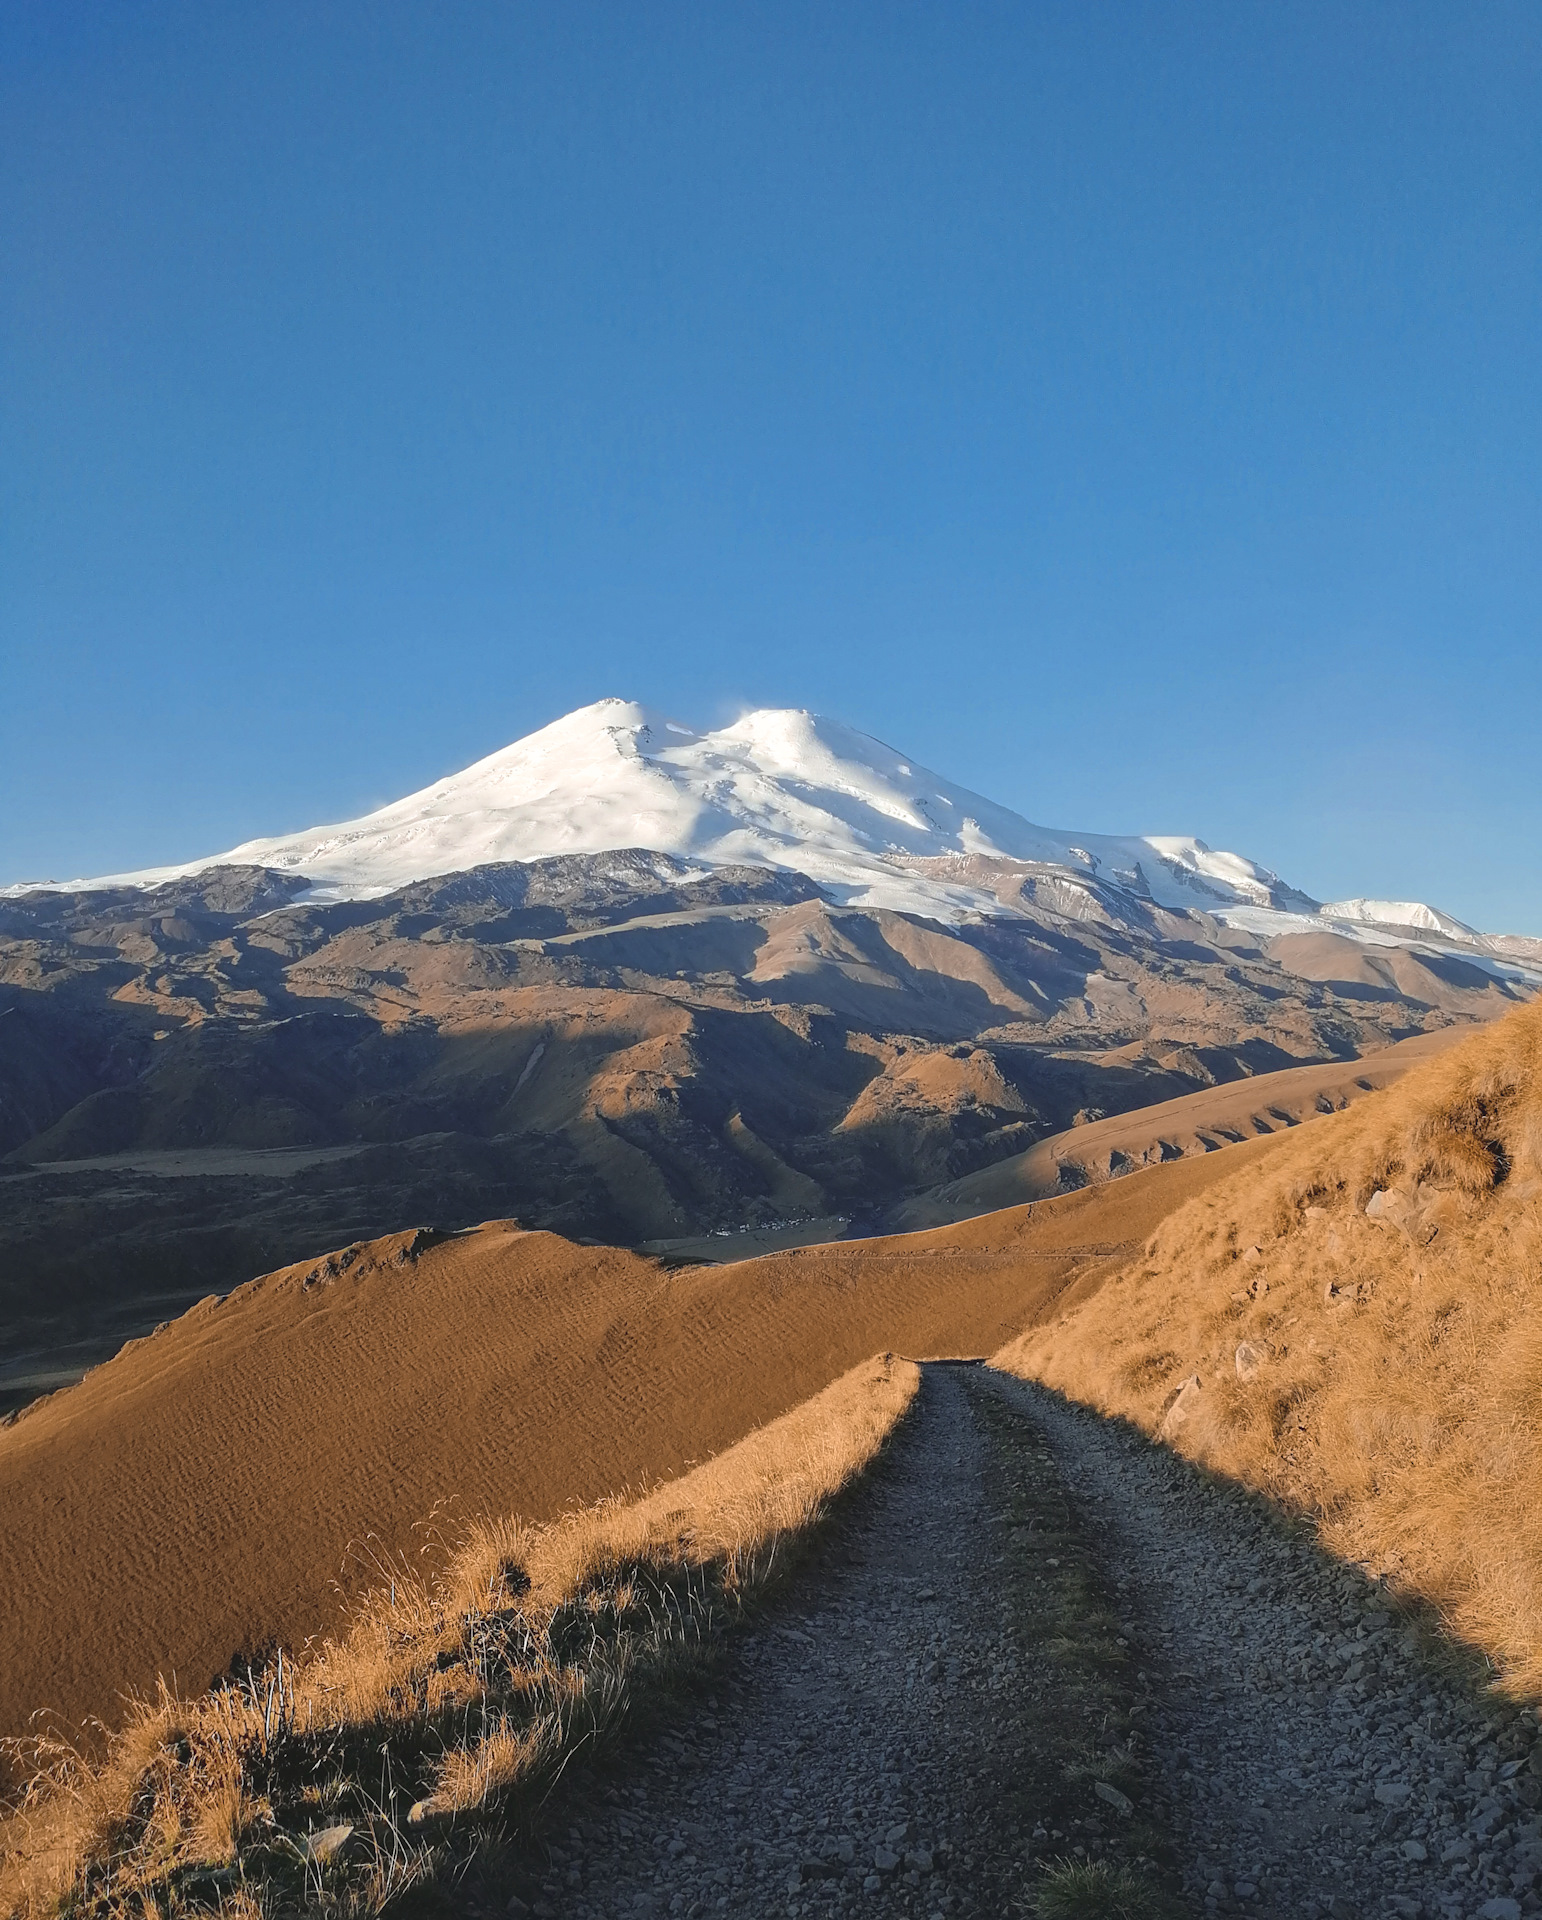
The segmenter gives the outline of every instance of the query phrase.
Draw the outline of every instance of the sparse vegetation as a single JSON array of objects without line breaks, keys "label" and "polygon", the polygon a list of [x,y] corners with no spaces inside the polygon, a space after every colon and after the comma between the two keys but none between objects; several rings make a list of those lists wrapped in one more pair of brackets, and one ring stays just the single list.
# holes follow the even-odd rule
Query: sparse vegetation
[{"label": "sparse vegetation", "polygon": [[1036,1656],[1037,1688],[1015,1699],[1014,1708],[1033,1728],[1032,1756],[1019,1769],[1010,1794],[1043,1874],[1032,1881],[1032,1899],[1080,1898],[1083,1903],[1030,1909],[1054,1914],[1119,1916],[1126,1908],[1094,1902],[1101,1890],[1129,1890],[1147,1903],[1127,1907],[1133,1920],[1168,1914],[1161,1885],[1174,1867],[1169,1837],[1151,1802],[1137,1717],[1145,1692],[1087,1521],[1072,1499],[1046,1439],[982,1379],[971,1394],[975,1415],[990,1443],[985,1481],[1019,1567],[1001,1586],[1003,1605],[1011,1610],[1014,1632]]},{"label": "sparse vegetation", "polygon": [[188,1703],[166,1694],[142,1706],[96,1764],[56,1741],[31,1745],[31,1783],[1,1829],[0,1908],[12,1914],[159,1915],[214,1909],[248,1919],[301,1905],[341,1914],[376,1912],[394,1895],[444,1872],[502,1823],[520,1817],[581,1749],[610,1735],[656,1690],[710,1658],[715,1640],[769,1587],[832,1498],[869,1462],[915,1395],[917,1368],[888,1356],[866,1364],[700,1468],[629,1504],[617,1500],[534,1530],[509,1519],[473,1527],[439,1580],[401,1578],[369,1595],[345,1634]]},{"label": "sparse vegetation", "polygon": [[1036,1886],[1032,1910],[1039,1920],[1170,1920],[1180,1909],[1148,1878],[1130,1867],[1100,1862],[1060,1862],[1050,1869]]},{"label": "sparse vegetation", "polygon": [[1387,1090],[1286,1140],[1164,1221],[1139,1258],[1080,1307],[1007,1347],[997,1362],[1162,1435],[1187,1455],[1312,1518],[1328,1548],[1440,1610],[1454,1634],[1486,1653],[1513,1692],[1542,1693],[1542,1486],[1535,1469],[1542,1438],[1542,1004],[1532,1004],[1489,1026]]}]

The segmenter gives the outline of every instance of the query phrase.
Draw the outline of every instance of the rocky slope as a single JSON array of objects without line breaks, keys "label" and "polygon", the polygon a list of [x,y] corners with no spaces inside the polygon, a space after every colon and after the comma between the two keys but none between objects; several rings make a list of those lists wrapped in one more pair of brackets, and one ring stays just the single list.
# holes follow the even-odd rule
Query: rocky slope
[{"label": "rocky slope", "polygon": [[150,886],[10,894],[0,905],[0,1296],[16,1356],[72,1337],[111,1341],[186,1299],[345,1240],[430,1220],[451,1226],[502,1215],[594,1239],[637,1244],[751,1222],[856,1216],[996,1163],[1069,1126],[1304,1061],[1346,1059],[1511,1006],[1525,985],[1416,945],[1373,950],[1388,977],[1358,977],[1367,949],[1348,941],[1344,980],[1316,953],[1309,969],[1206,913],[1126,904],[1122,919],[1072,914],[1021,884],[1012,912],[950,924],[884,908],[837,906],[810,878],[783,868],[698,865],[637,849],[481,867],[365,899],[318,901],[300,876],[266,868],[217,868]]}]

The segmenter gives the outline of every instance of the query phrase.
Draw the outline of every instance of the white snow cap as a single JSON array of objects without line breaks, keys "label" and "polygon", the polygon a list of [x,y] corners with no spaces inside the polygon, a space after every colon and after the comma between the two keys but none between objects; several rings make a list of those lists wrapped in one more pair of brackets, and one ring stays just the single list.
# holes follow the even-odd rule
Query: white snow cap
[{"label": "white snow cap", "polygon": [[576,710],[455,774],[357,820],[247,843],[190,864],[70,883],[75,886],[146,885],[191,875],[215,864],[260,865],[305,876],[316,900],[374,896],[426,878],[489,863],[639,847],[702,866],[741,863],[796,870],[816,881],[837,904],[901,910],[945,921],[1017,911],[996,890],[980,861],[1035,862],[1066,880],[1158,907],[1202,909],[1260,938],[1315,928],[1383,945],[1414,927],[1427,941],[1488,944],[1485,937],[1422,904],[1355,899],[1324,908],[1253,861],[1185,836],[1106,836],[1045,829],[841,722],[800,709],[754,710],[725,728],[702,733],[636,702],[611,697]]},{"label": "white snow cap", "polygon": [[1476,930],[1423,902],[1396,901],[1358,897],[1324,905],[1321,910],[1323,917],[1357,924],[1426,930],[1457,938],[1473,937]]},{"label": "white snow cap", "polygon": [[1230,904],[1313,906],[1256,863],[1183,837],[1120,838],[1046,830],[847,725],[800,709],[758,710],[719,730],[701,733],[635,702],[609,698],[576,710],[452,776],[357,820],[242,844],[210,859],[77,884],[149,884],[198,872],[213,863],[260,865],[306,875],[320,898],[366,896],[485,863],[642,846],[706,865],[740,862],[801,870],[842,903],[893,907],[951,919],[995,904],[989,890],[909,871],[898,860],[975,854],[1041,862],[1111,882],[1162,905],[1222,908]]}]

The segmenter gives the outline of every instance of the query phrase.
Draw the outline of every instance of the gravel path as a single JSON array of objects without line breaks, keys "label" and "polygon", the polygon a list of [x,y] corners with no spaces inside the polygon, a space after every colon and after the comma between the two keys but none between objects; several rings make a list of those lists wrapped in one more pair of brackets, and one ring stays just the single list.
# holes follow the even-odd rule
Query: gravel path
[{"label": "gravel path", "polygon": [[1542,1911],[1536,1888],[1542,1873],[1542,1759],[1536,1715],[1475,1698],[1424,1660],[1376,1588],[1132,1432],[1073,1409],[1054,1395],[997,1375],[990,1384],[1048,1435],[1068,1486],[1104,1545],[1112,1581],[1149,1665],[1155,1694],[1150,1720],[1154,1787],[1181,1862],[1188,1901],[1196,1910],[1310,1920],[1312,1915],[1507,1918]]},{"label": "gravel path", "polygon": [[772,1615],[739,1640],[703,1700],[568,1788],[551,1808],[542,1852],[515,1875],[507,1912],[601,1920],[622,1916],[1009,1915],[1027,1910],[1045,1861],[1122,1861],[1180,1891],[1184,1910],[1298,1920],[1508,1920],[1540,1911],[1542,1767],[1535,1717],[1483,1706],[1422,1662],[1375,1589],[1131,1432],[1075,1411],[1051,1394],[984,1369],[930,1365],[911,1416]]},{"label": "gravel path", "polygon": [[566,1832],[549,1847],[552,1872],[526,1898],[535,1911],[577,1916],[818,1914],[845,1910],[941,1916],[1009,1913],[1023,1876],[1020,1856],[1036,1821],[1018,1786],[1033,1770],[1025,1745],[1031,1720],[1015,1707],[1033,1694],[1042,1655],[1024,1645],[998,1589],[1009,1544],[987,1496],[987,1448],[956,1367],[927,1367],[916,1406],[840,1522],[818,1563],[803,1570],[771,1620],[742,1638],[707,1705],[649,1744],[650,1758],[611,1771],[615,1784],[573,1807]]}]

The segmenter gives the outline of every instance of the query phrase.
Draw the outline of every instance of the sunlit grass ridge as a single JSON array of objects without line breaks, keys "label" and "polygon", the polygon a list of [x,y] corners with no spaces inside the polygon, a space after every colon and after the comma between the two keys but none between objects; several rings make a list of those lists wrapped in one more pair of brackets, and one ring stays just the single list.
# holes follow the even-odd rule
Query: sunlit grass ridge
[{"label": "sunlit grass ridge", "polygon": [[1193,1457],[1314,1518],[1326,1545],[1439,1608],[1455,1633],[1487,1654],[1514,1691],[1542,1695],[1542,1253],[1542,1001],[1519,1009],[1355,1108],[1282,1139],[1259,1160],[1170,1216],[1132,1264],[1083,1305],[1004,1349],[1000,1362],[1103,1410],[1130,1417]]},{"label": "sunlit grass ridge", "polygon": [[867,1363],[701,1467],[629,1504],[617,1499],[537,1529],[500,1519],[473,1526],[438,1579],[399,1578],[366,1596],[343,1634],[189,1703],[163,1695],[139,1708],[99,1765],[57,1742],[39,1742],[23,1756],[34,1768],[25,1797],[4,1824],[3,1909],[11,1913],[155,1913],[208,1906],[234,1912],[278,1911],[302,1898],[339,1911],[365,1912],[444,1866],[484,1828],[542,1792],[578,1748],[616,1729],[646,1689],[697,1663],[746,1605],[772,1584],[789,1548],[821,1518],[831,1498],[870,1461],[917,1391],[918,1369],[888,1356]]}]

